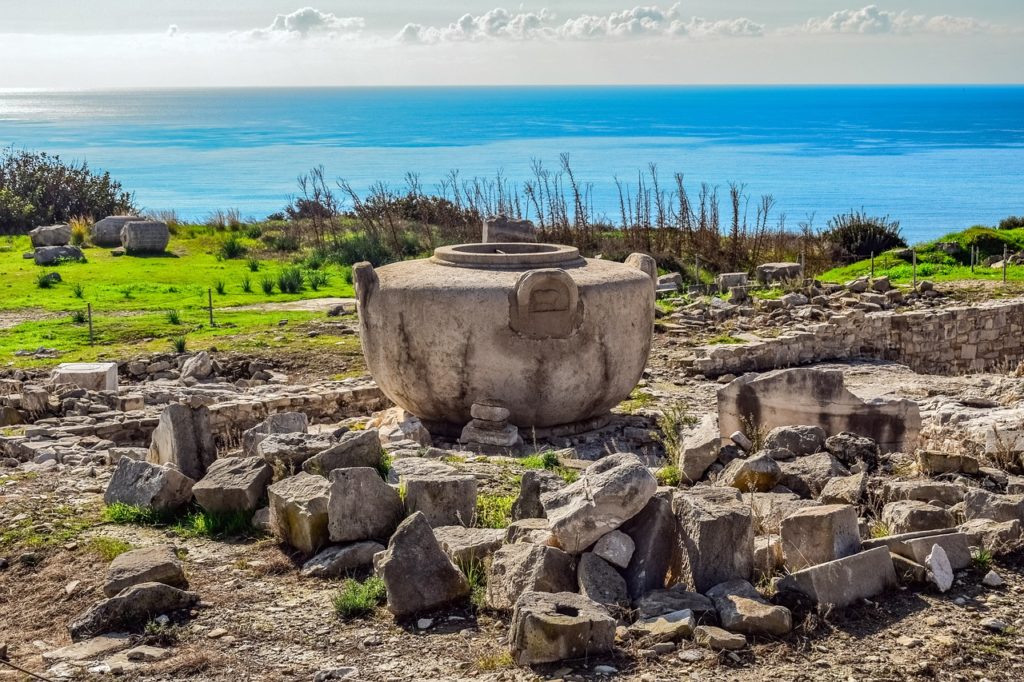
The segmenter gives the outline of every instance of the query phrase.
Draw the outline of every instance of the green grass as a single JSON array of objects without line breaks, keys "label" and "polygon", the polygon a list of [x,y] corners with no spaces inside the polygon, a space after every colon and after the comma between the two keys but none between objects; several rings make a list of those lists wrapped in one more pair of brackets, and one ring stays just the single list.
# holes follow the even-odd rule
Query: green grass
[{"label": "green grass", "polygon": [[881,521],[874,521],[869,528],[869,536],[873,539],[877,539],[887,537],[892,534],[889,525]]},{"label": "green grass", "polygon": [[[76,539],[80,534],[97,523],[97,515],[94,510],[77,508],[66,504],[61,504],[48,511],[45,518],[26,518],[0,526],[0,550],[19,548],[35,550],[61,546]],[[48,527],[41,527],[44,520]]]},{"label": "green grass", "polygon": [[723,345],[742,344],[746,341],[735,337],[728,333],[723,333],[711,338],[707,341],[707,345]]},{"label": "green grass", "polygon": [[332,597],[332,601],[335,611],[341,619],[346,620],[372,615],[378,607],[386,602],[386,589],[383,580],[375,575],[361,582],[351,578],[344,581],[339,592]]},{"label": "green grass", "polygon": [[470,601],[476,608],[482,610],[487,608],[486,601],[486,582],[487,578],[486,567],[482,561],[474,558],[469,559],[471,560],[459,563],[459,568],[466,577],[471,589],[471,594]]},{"label": "green grass", "polygon": [[656,478],[660,486],[678,487],[682,478],[681,472],[677,465],[673,464],[660,468],[655,474]]},{"label": "green grass", "polygon": [[525,469],[540,469],[553,470],[559,467],[561,464],[560,460],[556,452],[550,450],[523,458],[520,462]]},{"label": "green grass", "polygon": [[975,567],[982,570],[986,570],[990,569],[993,561],[992,553],[984,547],[981,547],[972,551],[972,562]]},{"label": "green grass", "polygon": [[752,297],[764,300],[775,300],[779,299],[787,293],[787,291],[779,286],[770,288],[756,289],[749,292]]},{"label": "green grass", "polygon": [[481,528],[493,528],[497,529],[506,528],[512,523],[511,515],[512,507],[517,495],[495,495],[482,493],[478,495],[475,526]]},{"label": "green grass", "polygon": [[157,525],[168,522],[166,516],[162,515],[151,509],[119,502],[106,506],[103,510],[101,517],[104,522],[121,525]]},{"label": "green grass", "polygon": [[648,407],[654,403],[655,397],[638,387],[633,389],[628,399],[619,404],[618,408],[625,414],[633,414],[644,408]]},{"label": "green grass", "polygon": [[118,556],[136,548],[129,543],[123,540],[102,536],[90,539],[88,548],[106,562],[110,562]]},{"label": "green grass", "polygon": [[259,535],[259,531],[254,528],[251,523],[252,514],[248,512],[226,512],[216,513],[200,509],[190,512],[170,529],[181,537],[200,537],[211,538],[247,536],[252,537]]}]

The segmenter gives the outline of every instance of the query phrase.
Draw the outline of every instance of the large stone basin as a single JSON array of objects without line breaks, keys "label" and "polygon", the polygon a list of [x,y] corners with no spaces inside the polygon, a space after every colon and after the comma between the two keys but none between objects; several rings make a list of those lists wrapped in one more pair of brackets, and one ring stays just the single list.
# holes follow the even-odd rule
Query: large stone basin
[{"label": "large stone basin", "polygon": [[522,429],[554,427],[590,421],[605,414],[630,394],[645,367],[653,333],[655,268],[651,257],[634,253],[625,263],[581,258],[576,248],[551,244],[491,243],[436,248],[433,258],[401,262],[374,269],[368,262],[354,267],[363,350],[370,371],[382,391],[398,405],[429,422],[461,426],[469,421],[472,404],[498,402],[512,412],[509,421]]}]

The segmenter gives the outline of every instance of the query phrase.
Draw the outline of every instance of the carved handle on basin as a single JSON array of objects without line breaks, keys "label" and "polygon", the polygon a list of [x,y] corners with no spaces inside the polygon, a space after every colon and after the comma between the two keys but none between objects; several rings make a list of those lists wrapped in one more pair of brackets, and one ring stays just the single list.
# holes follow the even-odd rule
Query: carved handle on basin
[{"label": "carved handle on basin", "polygon": [[366,313],[366,305],[373,293],[377,290],[379,283],[378,277],[371,263],[363,261],[355,264],[352,269],[353,281],[358,303],[358,307],[360,315]]},{"label": "carved handle on basin", "polygon": [[640,270],[649,276],[653,281],[657,279],[657,265],[655,259],[649,255],[641,253],[632,253],[625,259],[625,264]]},{"label": "carved handle on basin", "polygon": [[567,338],[577,329],[582,319],[582,308],[577,285],[569,274],[558,268],[529,270],[519,277],[510,295],[510,327],[519,334],[533,339],[554,338]]}]

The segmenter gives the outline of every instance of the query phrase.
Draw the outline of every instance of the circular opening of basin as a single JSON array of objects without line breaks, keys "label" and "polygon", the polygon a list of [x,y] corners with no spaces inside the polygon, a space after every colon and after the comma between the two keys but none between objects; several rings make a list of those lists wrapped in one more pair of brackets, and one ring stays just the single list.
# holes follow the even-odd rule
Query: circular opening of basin
[{"label": "circular opening of basin", "polygon": [[512,269],[546,267],[571,267],[586,264],[576,247],[561,245],[529,243],[487,243],[485,244],[464,244],[436,248],[432,259],[440,264],[464,267],[491,269]]}]

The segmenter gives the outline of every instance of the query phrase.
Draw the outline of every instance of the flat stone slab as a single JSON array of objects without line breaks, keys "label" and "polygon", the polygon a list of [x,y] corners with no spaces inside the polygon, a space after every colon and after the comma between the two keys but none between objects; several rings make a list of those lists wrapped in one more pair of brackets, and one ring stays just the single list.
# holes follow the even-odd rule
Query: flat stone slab
[{"label": "flat stone slab", "polygon": [[883,546],[802,570],[784,577],[779,583],[779,590],[801,593],[815,602],[821,611],[831,607],[844,607],[866,598],[870,598],[898,586],[897,578],[889,550]]},{"label": "flat stone slab", "polygon": [[76,662],[97,660],[105,656],[128,648],[131,644],[130,635],[123,633],[109,633],[78,642],[67,646],[43,653],[42,658],[47,662],[68,661]]},{"label": "flat stone slab", "polygon": [[62,363],[53,370],[52,379],[55,384],[72,384],[84,389],[94,391],[117,391],[117,363]]}]

